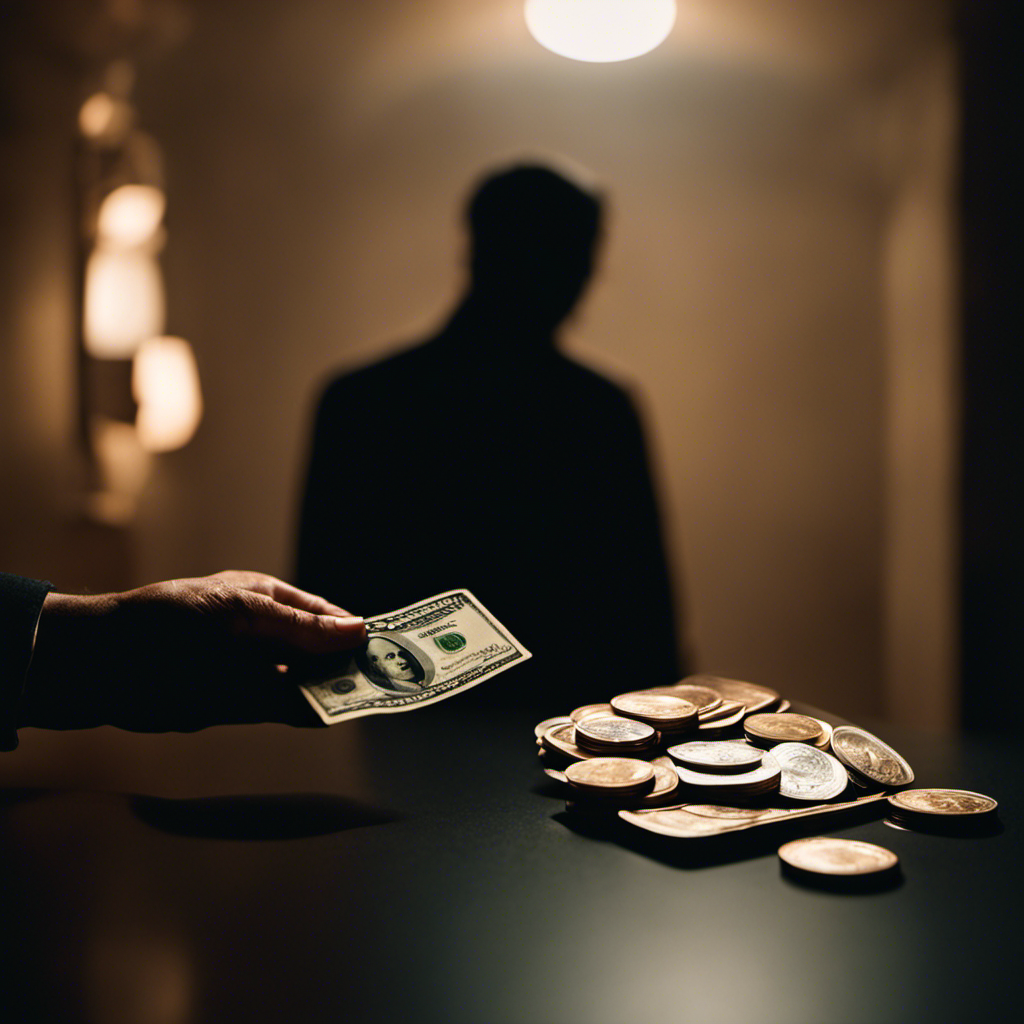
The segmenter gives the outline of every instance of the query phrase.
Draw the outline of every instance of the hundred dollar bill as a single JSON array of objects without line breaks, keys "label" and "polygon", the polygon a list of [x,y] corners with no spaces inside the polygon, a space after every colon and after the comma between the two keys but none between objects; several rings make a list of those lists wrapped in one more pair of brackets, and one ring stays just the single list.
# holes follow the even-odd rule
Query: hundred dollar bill
[{"label": "hundred dollar bill", "polygon": [[441,593],[404,608],[366,619],[368,641],[364,647],[333,666],[329,674],[300,683],[301,691],[326,724],[366,715],[401,712],[450,697],[466,690],[532,656],[466,589]]}]

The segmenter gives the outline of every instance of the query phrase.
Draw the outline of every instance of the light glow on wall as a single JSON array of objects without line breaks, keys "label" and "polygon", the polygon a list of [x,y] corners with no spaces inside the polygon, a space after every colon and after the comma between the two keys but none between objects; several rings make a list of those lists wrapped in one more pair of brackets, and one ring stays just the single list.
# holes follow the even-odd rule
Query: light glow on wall
[{"label": "light glow on wall", "polygon": [[542,46],[560,55],[585,62],[612,62],[630,59],[651,51],[663,42],[672,30],[676,17],[676,0],[526,0],[524,14],[529,31]]},{"label": "light glow on wall", "polygon": [[146,248],[139,247],[127,249],[101,245],[90,254],[86,268],[84,302],[84,337],[86,349],[93,357],[112,359],[129,358],[145,339],[163,333],[165,323],[165,290],[156,256]]},{"label": "light glow on wall", "polygon": [[192,438],[202,418],[203,406],[198,369],[190,343],[181,338],[164,336],[147,339],[141,346],[134,357],[132,380],[133,393],[138,406],[136,425],[141,446],[149,452],[164,452],[182,447]]},{"label": "light glow on wall", "polygon": [[150,185],[130,184],[117,187],[103,201],[98,212],[97,231],[102,242],[127,248],[143,245],[156,235],[164,215],[167,201],[162,190]]}]

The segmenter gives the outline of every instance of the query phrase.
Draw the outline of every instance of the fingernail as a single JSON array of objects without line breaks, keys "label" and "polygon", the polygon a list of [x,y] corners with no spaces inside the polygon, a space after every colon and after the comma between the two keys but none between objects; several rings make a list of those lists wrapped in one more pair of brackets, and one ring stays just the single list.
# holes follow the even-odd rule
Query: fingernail
[{"label": "fingernail", "polygon": [[335,628],[340,631],[348,631],[360,626],[364,625],[364,618],[357,616],[333,616],[331,620]]}]

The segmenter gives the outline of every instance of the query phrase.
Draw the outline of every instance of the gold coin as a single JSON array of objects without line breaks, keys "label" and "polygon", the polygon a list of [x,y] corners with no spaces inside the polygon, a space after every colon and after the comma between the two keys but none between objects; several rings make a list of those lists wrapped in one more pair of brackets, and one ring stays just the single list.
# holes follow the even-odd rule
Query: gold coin
[{"label": "gold coin", "polygon": [[827,837],[794,840],[778,848],[778,855],[787,865],[799,871],[835,876],[860,876],[894,869],[899,862],[896,854],[885,848],[861,841]]},{"label": "gold coin", "polygon": [[579,789],[587,791],[611,791],[632,793],[642,793],[653,789],[656,778],[656,771],[649,763],[637,759],[613,757],[599,757],[569,765],[565,772],[568,782]]},{"label": "gold coin", "polygon": [[913,813],[951,817],[982,815],[993,813],[998,805],[994,799],[985,795],[968,791],[944,789],[915,789],[902,791],[888,797],[888,802],[895,808]]},{"label": "gold coin", "polygon": [[780,742],[815,742],[822,734],[822,728],[816,720],[807,716],[790,713],[765,713],[748,716],[744,722],[744,729],[748,736],[773,744]]},{"label": "gold coin", "polygon": [[684,699],[696,704],[701,712],[707,712],[719,706],[723,699],[722,695],[714,686],[695,682],[689,680],[702,677],[689,677],[670,688],[673,693]]},{"label": "gold coin", "polygon": [[672,727],[697,721],[698,707],[689,701],[673,696],[640,692],[633,692],[614,696],[611,701],[611,706],[618,714],[633,718],[659,728],[665,725]]}]

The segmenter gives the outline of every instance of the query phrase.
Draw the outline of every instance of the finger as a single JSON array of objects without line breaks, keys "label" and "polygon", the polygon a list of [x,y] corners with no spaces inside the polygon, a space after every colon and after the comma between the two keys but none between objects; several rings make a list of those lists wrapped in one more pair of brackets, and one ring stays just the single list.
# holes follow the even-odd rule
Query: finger
[{"label": "finger", "polygon": [[349,611],[321,597],[294,586],[271,575],[254,571],[226,570],[215,575],[233,585],[252,592],[265,595],[281,603],[317,614],[325,614],[346,617],[352,615]]},{"label": "finger", "polygon": [[289,606],[317,614],[350,617],[352,613],[324,598],[301,589],[271,576],[272,588],[270,595],[274,600]]},{"label": "finger", "polygon": [[262,594],[250,593],[245,595],[238,622],[237,631],[240,635],[308,653],[329,653],[353,648],[366,641],[365,621],[360,617],[329,614],[317,614],[276,601]]}]

